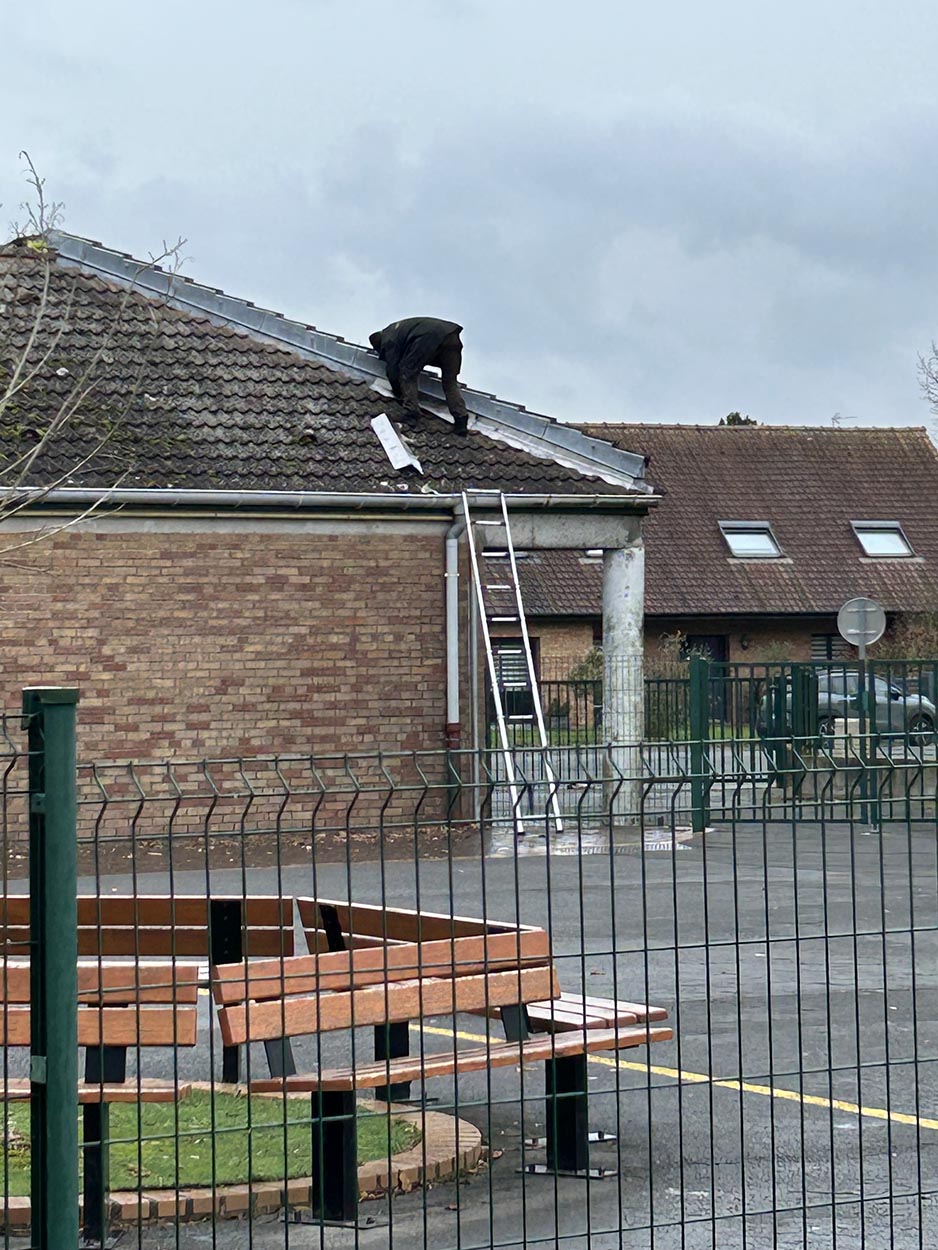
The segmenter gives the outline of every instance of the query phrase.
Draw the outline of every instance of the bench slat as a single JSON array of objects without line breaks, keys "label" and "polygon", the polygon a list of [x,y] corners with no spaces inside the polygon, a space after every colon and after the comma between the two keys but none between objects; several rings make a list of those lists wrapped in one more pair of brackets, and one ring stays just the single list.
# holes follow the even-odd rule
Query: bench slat
[{"label": "bench slat", "polygon": [[667,1009],[647,1005],[586,995],[582,996],[564,993],[560,998],[561,1005],[571,1004],[577,1010],[582,1003],[588,1009],[600,1014],[607,1012],[634,1013],[638,1020],[661,1021],[668,1019]]},{"label": "bench slat", "polygon": [[[606,999],[561,993],[559,997],[542,1002],[526,1003],[529,1022],[536,1031],[559,1032],[577,1029],[607,1029],[668,1019],[667,1009]],[[500,1008],[489,1007],[474,1014],[492,1017],[500,1015]]]},{"label": "bench slat", "polygon": [[[131,964],[120,962],[78,961],[79,1003],[119,1004],[123,1002],[164,1003],[197,1003],[200,965],[196,963],[161,963]],[[0,960],[0,1012],[3,1004],[28,1004],[30,1000],[30,964],[28,960]]]},{"label": "bench slat", "polygon": [[391,984],[386,983],[348,992],[295,997],[219,1008],[218,1013],[224,1045],[236,1045],[251,1041],[263,1041],[368,1025],[408,1021],[427,1016],[456,1014],[487,1006],[507,1005],[541,999],[559,992],[551,966],[543,966],[493,973],[488,975],[451,978],[425,978]]},{"label": "bench slat", "polygon": [[296,902],[304,929],[321,928],[319,905],[334,909],[343,932],[413,941],[425,941],[457,937],[481,936],[487,933],[504,933],[526,927],[485,920],[367,904],[353,904],[340,900],[297,898]]},{"label": "bench slat", "polygon": [[672,1029],[659,1027],[647,1028],[642,1027],[531,1039],[521,1043],[499,1043],[486,1047],[413,1056],[389,1061],[380,1061],[351,1068],[338,1068],[311,1075],[259,1079],[251,1082],[250,1087],[253,1092],[315,1092],[321,1090],[350,1090],[372,1088],[389,1084],[534,1062],[580,1054],[633,1047],[672,1039]]},{"label": "bench slat", "polygon": [[[344,933],[343,938],[347,949],[365,949],[382,948],[407,944],[399,939],[378,937],[369,935]],[[304,932],[309,954],[318,954],[331,952],[326,931],[320,928],[306,928]]]},{"label": "bench slat", "polygon": [[[175,1006],[79,1007],[77,1045],[84,1047],[106,1045],[133,1047],[140,1046],[194,1046],[197,1039],[197,1007]],[[28,1006],[8,1006],[0,1011],[0,1044],[8,1046],[27,1046],[30,1041],[30,1010]]]},{"label": "bench slat", "polygon": [[259,896],[213,895],[211,901],[203,895],[120,895],[92,896],[78,896],[79,926],[104,924],[135,927],[208,927],[210,901],[240,903],[247,927],[293,927],[293,899],[289,896]]},{"label": "bench slat", "polygon": [[548,963],[550,955],[548,936],[542,929],[530,931],[389,946],[362,950],[333,952],[250,964],[221,965],[212,970],[216,1001],[225,1004],[280,997],[286,995],[335,991],[425,977],[453,977],[493,973],[505,968]]},{"label": "bench slat", "polygon": [[[172,1085],[158,1079],[146,1078],[126,1085],[112,1084],[100,1085],[81,1081],[78,1086],[78,1100],[79,1104],[153,1102],[171,1102],[187,1097],[191,1092],[191,1084]],[[30,1080],[23,1078],[16,1078],[0,1084],[0,1101],[29,1101],[31,1094]]]},{"label": "bench slat", "polygon": [[[77,898],[78,922],[78,954],[85,956],[209,956],[209,900],[203,896],[121,895],[96,896],[84,895]],[[245,920],[241,938],[249,955],[262,957],[290,956],[294,955],[293,898],[287,896],[215,896],[213,901],[242,903]],[[29,896],[0,896],[0,945],[6,950],[29,942]]]},{"label": "bench slat", "polygon": [[558,999],[528,1005],[529,1020],[533,1026],[549,1031],[553,1029],[559,1031],[574,1029],[609,1029],[633,1024],[667,1020],[668,1013],[665,1009],[595,997],[574,995],[563,993]]}]

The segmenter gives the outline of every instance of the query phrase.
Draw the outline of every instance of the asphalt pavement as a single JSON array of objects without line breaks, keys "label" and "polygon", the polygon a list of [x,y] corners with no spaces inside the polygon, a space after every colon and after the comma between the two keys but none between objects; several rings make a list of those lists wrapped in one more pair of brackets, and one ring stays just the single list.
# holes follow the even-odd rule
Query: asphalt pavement
[{"label": "asphalt pavement", "polygon": [[[590,1064],[590,1124],[619,1138],[593,1146],[593,1163],[613,1173],[599,1181],[521,1174],[522,1163],[544,1161],[524,1140],[544,1129],[543,1076],[536,1066],[434,1081],[427,1092],[481,1128],[494,1156],[476,1176],[361,1207],[391,1220],[388,1227],[359,1232],[287,1225],[272,1217],[132,1231],[125,1244],[152,1247],[296,1248],[362,1245],[366,1250],[554,1246],[633,1250],[896,1247],[911,1250],[938,1244],[938,872],[935,826],[892,825],[875,835],[857,826],[800,824],[726,826],[671,849],[506,856],[310,866],[174,874],[175,892],[305,893],[540,925],[549,929],[564,989],[659,1004],[669,1009],[675,1040]],[[423,1041],[428,1049],[452,1047],[451,1031],[478,1036],[485,1027],[477,1018],[437,1019]],[[203,999],[200,1045],[182,1058],[180,1076],[205,1076],[209,1058],[209,1007]],[[135,888],[142,893],[168,889],[166,873],[137,871]],[[130,890],[131,877],[111,876],[100,881],[102,893]],[[148,1075],[161,1074],[148,1055]]]}]

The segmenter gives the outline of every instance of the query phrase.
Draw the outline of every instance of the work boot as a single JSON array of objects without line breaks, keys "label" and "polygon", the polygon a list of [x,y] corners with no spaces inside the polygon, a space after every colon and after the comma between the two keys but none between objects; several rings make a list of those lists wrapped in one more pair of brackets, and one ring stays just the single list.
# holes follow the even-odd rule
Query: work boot
[{"label": "work boot", "polygon": [[460,419],[456,418],[454,422],[454,432],[458,435],[465,437],[468,432],[467,418]]}]

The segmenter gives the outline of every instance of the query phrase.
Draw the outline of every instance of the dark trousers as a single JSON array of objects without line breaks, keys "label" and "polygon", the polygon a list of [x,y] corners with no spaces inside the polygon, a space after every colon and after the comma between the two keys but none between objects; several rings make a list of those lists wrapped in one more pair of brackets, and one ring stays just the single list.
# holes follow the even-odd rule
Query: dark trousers
[{"label": "dark trousers", "polygon": [[[444,340],[434,357],[426,364],[440,368],[442,376],[442,384],[448,408],[455,421],[456,428],[466,430],[468,413],[458,385],[458,377],[462,362],[462,344],[458,333],[454,333]],[[401,376],[397,396],[401,402],[407,417],[418,417],[420,413],[418,382],[420,376],[419,372]]]}]

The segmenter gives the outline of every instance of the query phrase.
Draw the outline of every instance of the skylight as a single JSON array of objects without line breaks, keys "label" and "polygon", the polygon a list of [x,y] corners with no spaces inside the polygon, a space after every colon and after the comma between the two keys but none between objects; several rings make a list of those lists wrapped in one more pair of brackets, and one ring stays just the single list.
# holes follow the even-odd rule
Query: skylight
[{"label": "skylight", "polygon": [[913,556],[913,551],[903,531],[900,523],[896,521],[860,522],[856,521],[852,523],[854,532],[866,556],[876,558],[901,558]]},{"label": "skylight", "polygon": [[781,557],[782,553],[772,531],[770,524],[766,522],[720,522],[721,531],[733,557],[745,559],[769,559]]}]

